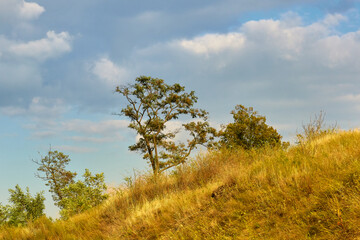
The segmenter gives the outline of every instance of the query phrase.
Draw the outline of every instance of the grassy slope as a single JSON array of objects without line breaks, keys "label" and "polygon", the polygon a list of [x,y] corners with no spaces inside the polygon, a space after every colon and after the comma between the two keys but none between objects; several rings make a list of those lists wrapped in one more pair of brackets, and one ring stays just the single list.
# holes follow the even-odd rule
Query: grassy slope
[{"label": "grassy slope", "polygon": [[360,239],[360,132],[353,131],[329,135],[303,146],[292,147],[289,151],[265,149],[249,152],[240,151],[232,152],[223,151],[206,153],[198,157],[196,161],[177,169],[176,174],[164,176],[156,182],[145,174],[134,179],[130,188],[122,190],[103,205],[86,213],[74,217],[67,221],[51,222],[45,218],[29,224],[27,228],[5,228],[0,233],[0,239]]}]

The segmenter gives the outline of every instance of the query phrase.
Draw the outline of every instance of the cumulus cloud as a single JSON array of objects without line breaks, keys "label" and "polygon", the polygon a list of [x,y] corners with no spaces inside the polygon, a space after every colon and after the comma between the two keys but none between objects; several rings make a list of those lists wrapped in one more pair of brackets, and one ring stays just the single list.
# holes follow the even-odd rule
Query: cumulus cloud
[{"label": "cumulus cloud", "polygon": [[[340,34],[334,28],[342,21],[348,20],[346,16],[339,14],[329,14],[319,21],[308,25],[303,25],[301,17],[295,13],[291,13],[284,14],[280,20],[266,19],[245,22],[235,31],[227,33],[221,33],[207,34],[188,39],[174,40],[170,42],[155,45],[142,49],[137,50],[132,58],[139,64],[142,62],[147,64],[147,60],[142,61],[140,58],[165,56],[165,61],[169,61],[167,57],[172,58],[176,61],[186,61],[191,62],[197,58],[183,54],[189,53],[207,57],[209,62],[213,61],[213,65],[219,65],[219,60],[224,65],[230,65],[234,63],[234,60],[246,61],[253,63],[257,66],[267,58],[278,59],[289,61],[295,60],[306,65],[310,62],[314,62],[318,65],[333,66],[335,62],[351,61],[354,60],[358,61],[355,53],[347,54],[349,50],[351,51],[359,49],[358,31],[345,34]],[[250,61],[259,58],[261,62],[252,62]],[[273,64],[268,62],[269,65]]]},{"label": "cumulus cloud", "polygon": [[[359,71],[360,57],[360,31],[341,34],[335,28],[340,21],[346,20],[348,16],[337,14],[327,15],[321,20],[307,25],[303,24],[300,16],[294,13],[289,13],[282,16],[281,20],[269,19],[264,19],[246,22],[233,32],[208,34],[192,38],[175,40],[136,50],[131,57],[132,61],[127,68],[137,72],[158,72],[162,75],[173,72],[179,77],[190,78],[189,73],[195,76],[196,73],[206,74],[202,76],[209,80],[221,75],[223,80],[238,79],[245,75],[247,79],[257,79],[257,84],[260,81],[287,82],[291,79],[301,78],[305,81],[305,76],[315,77],[315,74],[325,80],[330,74],[329,70],[334,71],[342,71],[352,69],[357,72]],[[272,74],[278,74],[274,80]]]},{"label": "cumulus cloud", "polygon": [[15,43],[10,46],[9,52],[14,54],[19,57],[26,57],[33,58],[39,60],[45,60],[51,58],[57,57],[67,52],[71,52],[71,36],[66,32],[56,33],[53,31],[48,31],[46,35],[48,37],[41,39],[24,43]]},{"label": "cumulus cloud", "polygon": [[244,36],[240,33],[230,33],[226,34],[208,34],[189,40],[183,40],[179,42],[180,46],[187,50],[191,51],[197,54],[203,54],[207,55],[211,53],[217,53],[222,52],[226,50],[239,50],[244,44],[245,40]]},{"label": "cumulus cloud", "polygon": [[[294,60],[306,65],[310,62],[328,67],[341,66],[345,64],[350,64],[350,66],[358,66],[360,49],[359,32],[352,32],[344,34],[337,33],[333,28],[341,22],[347,20],[346,16],[339,14],[329,14],[324,19],[309,25],[302,25],[302,21],[297,14],[290,14],[280,20],[266,19],[255,21],[249,21],[245,23],[236,31],[223,34],[208,34],[190,39],[180,40],[168,45],[167,51],[176,51],[180,48],[197,54],[209,56],[209,54],[216,53],[213,59],[221,57],[222,62],[226,61],[231,65],[235,58],[240,59],[247,59],[262,58],[266,56],[273,59]],[[151,53],[150,49],[141,53]],[[162,47],[157,46],[156,52]]]},{"label": "cumulus cloud", "polygon": [[[69,33],[65,32],[57,33],[53,31],[48,31],[46,37],[38,40],[28,41],[13,40],[0,34],[0,82],[1,86],[0,91],[0,107],[7,107],[6,112],[24,112],[28,111],[33,112],[33,108],[25,110],[26,107],[35,107],[37,103],[33,102],[36,97],[40,97],[45,100],[49,95],[50,87],[44,87],[43,68],[46,60],[59,57],[62,55],[71,51],[72,38]],[[63,98],[60,95],[53,98]]]},{"label": "cumulus cloud", "polygon": [[44,7],[43,7],[38,4],[34,2],[29,2],[22,0],[1,0],[0,3],[0,18],[4,21],[13,19],[24,20],[32,20],[37,18],[45,11]]},{"label": "cumulus cloud", "polygon": [[20,4],[20,9],[19,13],[22,18],[27,19],[34,19],[36,18],[45,11],[45,9],[37,3],[31,2],[22,1],[21,6]]},{"label": "cumulus cloud", "polygon": [[100,79],[104,81],[108,86],[112,87],[124,81],[127,77],[127,72],[125,68],[122,68],[118,66],[106,57],[103,57],[96,61],[91,69],[93,74],[94,74]]},{"label": "cumulus cloud", "polygon": [[340,22],[348,20],[349,19],[345,16],[341,14],[336,13],[334,14],[330,14],[326,15],[326,16],[322,22],[324,24],[328,26],[336,26],[341,23]]}]

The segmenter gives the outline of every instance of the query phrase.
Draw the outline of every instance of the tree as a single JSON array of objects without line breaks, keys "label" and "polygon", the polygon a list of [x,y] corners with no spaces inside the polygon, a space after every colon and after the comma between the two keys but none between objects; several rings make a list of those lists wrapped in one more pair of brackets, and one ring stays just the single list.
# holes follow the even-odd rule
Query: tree
[{"label": "tree", "polygon": [[240,146],[245,149],[258,148],[267,145],[274,146],[283,144],[281,142],[282,136],[272,127],[267,125],[265,116],[258,115],[258,113],[251,108],[253,107],[247,108],[242,105],[237,105],[234,110],[231,111],[232,116],[233,114],[234,123],[230,123],[222,128],[223,129],[219,132],[220,140],[219,142],[221,146],[224,146],[230,148]]},{"label": "tree", "polygon": [[[165,83],[162,79],[141,76],[135,79],[135,83],[124,86],[118,86],[115,90],[126,98],[128,105],[122,109],[120,114],[130,118],[129,128],[134,129],[138,134],[140,138],[135,144],[128,147],[132,151],[138,151],[143,154],[143,158],[149,161],[153,171],[154,176],[172,167],[185,162],[188,157],[198,144],[205,144],[207,141],[208,133],[214,130],[208,126],[207,117],[208,113],[204,110],[193,108],[198,99],[193,90],[189,93],[185,92],[185,88],[179,84],[169,85]],[[181,143],[176,143],[174,139],[179,130],[172,131],[168,129],[166,124],[171,121],[179,118],[182,115],[188,115],[201,121],[194,121],[182,125],[188,132],[191,138],[187,140],[187,144]]]},{"label": "tree", "polygon": [[48,152],[47,156],[42,157],[40,161],[32,160],[39,166],[37,170],[46,174],[42,176],[38,173],[36,175],[37,177],[46,181],[46,186],[50,187],[49,193],[50,191],[54,200],[56,204],[60,202],[63,198],[62,189],[70,184],[74,182],[74,178],[77,174],[74,172],[69,171],[65,169],[66,165],[70,162],[69,156],[57,151],[51,151],[51,148]]},{"label": "tree", "polygon": [[75,214],[77,214],[96,206],[103,202],[108,196],[106,193],[107,186],[104,182],[104,173],[98,174],[97,173],[94,177],[88,169],[86,169],[84,175],[84,181],[78,181],[69,185],[62,189],[63,197],[59,204],[63,208],[60,212],[61,216],[65,219]]},{"label": "tree", "polygon": [[42,176],[36,173],[36,175],[40,178],[46,181],[46,185],[50,187],[49,191],[53,193],[53,199],[55,203],[60,209],[60,213],[63,218],[67,218],[77,213],[79,213],[99,204],[108,197],[105,192],[107,188],[104,182],[104,173],[93,175],[91,173],[88,169],[85,170],[84,181],[78,180],[76,183],[74,179],[77,173],[66,170],[66,166],[69,164],[70,160],[69,156],[57,151],[52,151],[50,149],[47,156],[43,157],[40,161],[33,161],[39,165],[38,171],[46,174]]},{"label": "tree", "polygon": [[26,194],[17,184],[14,189],[9,189],[10,195],[9,201],[11,205],[2,206],[0,203],[0,225],[4,224],[15,225],[23,225],[27,223],[27,221],[36,219],[44,215],[43,211],[44,211],[45,207],[44,203],[45,199],[43,192],[37,193],[33,198],[31,195],[28,188],[26,188]]}]

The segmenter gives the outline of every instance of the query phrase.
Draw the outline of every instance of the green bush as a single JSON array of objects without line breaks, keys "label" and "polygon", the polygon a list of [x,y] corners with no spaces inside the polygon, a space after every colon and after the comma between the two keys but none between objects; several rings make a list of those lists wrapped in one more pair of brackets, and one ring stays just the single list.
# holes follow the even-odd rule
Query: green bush
[{"label": "green bush", "polygon": [[4,206],[0,204],[0,225],[6,224],[11,225],[16,225],[14,226],[22,225],[26,224],[29,220],[33,220],[38,218],[44,215],[43,210],[44,212],[45,207],[44,203],[45,199],[43,192],[37,193],[33,198],[31,195],[28,188],[26,188],[26,194],[17,184],[14,189],[9,189],[10,195],[9,201],[12,204]]},{"label": "green bush", "polygon": [[51,192],[56,205],[60,208],[60,214],[65,219],[73,215],[84,211],[101,203],[107,196],[105,192],[107,188],[104,182],[104,175],[103,173],[93,176],[87,168],[84,174],[84,181],[78,180],[76,183],[74,177],[78,174],[65,169],[71,160],[68,155],[57,151],[51,151],[51,148],[47,155],[39,161],[33,161],[39,165],[38,171],[44,175],[37,174],[38,177],[46,181],[46,185],[50,187],[49,192]]},{"label": "green bush", "polygon": [[63,197],[59,203],[59,205],[62,209],[60,212],[61,216],[65,219],[73,215],[80,213],[93,207],[100,204],[104,200],[109,196],[105,192],[107,188],[106,184],[104,182],[104,175],[103,173],[93,176],[90,171],[86,168],[84,175],[84,181],[78,181],[69,185],[62,189]]},{"label": "green bush", "polygon": [[266,145],[275,146],[279,146],[282,144],[281,140],[282,136],[272,127],[267,125],[265,116],[258,115],[258,113],[251,108],[253,107],[247,108],[242,105],[237,105],[234,110],[231,111],[232,116],[233,114],[234,123],[230,123],[222,127],[222,130],[218,134],[220,138],[219,145],[223,147],[234,148],[240,146],[246,149],[257,148],[262,147]]}]

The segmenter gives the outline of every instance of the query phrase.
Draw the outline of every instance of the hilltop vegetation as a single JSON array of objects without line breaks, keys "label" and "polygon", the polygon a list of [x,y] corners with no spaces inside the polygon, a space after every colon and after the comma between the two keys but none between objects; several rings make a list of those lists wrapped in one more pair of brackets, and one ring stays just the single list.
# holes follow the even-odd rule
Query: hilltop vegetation
[{"label": "hilltop vegetation", "polygon": [[128,179],[127,186],[122,187],[104,203],[88,211],[65,220],[53,222],[44,217],[29,223],[27,227],[19,228],[11,227],[3,228],[0,234],[1,239],[360,239],[360,133],[356,131],[336,132],[327,133],[286,150],[280,147],[274,148],[265,147],[251,150],[235,149],[221,149],[200,154],[197,158],[176,168],[173,172],[161,175],[155,179],[152,174],[144,174]]}]

